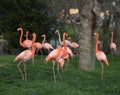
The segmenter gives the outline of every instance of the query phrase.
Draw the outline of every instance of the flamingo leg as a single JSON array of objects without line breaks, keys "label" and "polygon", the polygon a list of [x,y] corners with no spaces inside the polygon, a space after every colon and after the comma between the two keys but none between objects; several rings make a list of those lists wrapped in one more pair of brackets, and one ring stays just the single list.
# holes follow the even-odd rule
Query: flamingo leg
[{"label": "flamingo leg", "polygon": [[101,61],[100,64],[102,69],[101,74],[101,78],[103,81],[104,71],[104,67]]},{"label": "flamingo leg", "polygon": [[42,52],[40,48],[41,56],[41,61],[42,59]]},{"label": "flamingo leg", "polygon": [[113,60],[113,48],[111,51],[112,58]]},{"label": "flamingo leg", "polygon": [[61,73],[60,75],[59,63],[57,63],[57,73],[59,74],[60,80],[62,80]]},{"label": "flamingo leg", "polygon": [[27,82],[27,78],[26,69],[26,63],[24,63],[24,67],[25,79]]},{"label": "flamingo leg", "polygon": [[20,61],[17,66],[20,73],[21,73],[22,79],[23,80],[24,80],[24,76],[20,67],[20,66],[23,61]]},{"label": "flamingo leg", "polygon": [[65,64],[65,71],[67,71],[68,70],[69,60],[68,58]]},{"label": "flamingo leg", "polygon": [[53,63],[53,74],[55,83],[56,83],[56,79],[54,67],[55,67],[55,63]]},{"label": "flamingo leg", "polygon": [[39,55],[38,54],[38,50],[37,48],[35,56]]},{"label": "flamingo leg", "polygon": [[33,66],[34,64],[34,57],[33,55],[32,60]]},{"label": "flamingo leg", "polygon": [[67,59],[66,67],[68,71],[69,62],[70,63],[69,59]]},{"label": "flamingo leg", "polygon": [[50,51],[49,48],[47,52],[48,52],[49,55]]}]

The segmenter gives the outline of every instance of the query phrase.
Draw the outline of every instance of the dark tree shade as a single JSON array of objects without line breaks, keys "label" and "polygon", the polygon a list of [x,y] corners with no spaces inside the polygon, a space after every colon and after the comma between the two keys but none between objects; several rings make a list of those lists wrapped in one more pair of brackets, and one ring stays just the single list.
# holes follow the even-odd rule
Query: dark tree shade
[{"label": "dark tree shade", "polygon": [[[51,35],[49,31],[50,29],[51,21],[51,17],[48,13],[48,11],[51,9],[47,7],[47,5],[39,0],[0,0],[0,34],[4,35],[5,39],[10,43],[9,46],[9,48],[19,48],[19,38],[20,34],[17,32],[17,28],[22,27],[23,27],[24,31],[24,33],[27,29],[30,33],[29,32],[30,36],[33,32],[37,33],[37,40],[40,41],[41,41],[42,37],[40,36],[45,33],[46,34]],[[30,37],[31,39],[31,36]],[[24,37],[23,38],[24,40]]]}]

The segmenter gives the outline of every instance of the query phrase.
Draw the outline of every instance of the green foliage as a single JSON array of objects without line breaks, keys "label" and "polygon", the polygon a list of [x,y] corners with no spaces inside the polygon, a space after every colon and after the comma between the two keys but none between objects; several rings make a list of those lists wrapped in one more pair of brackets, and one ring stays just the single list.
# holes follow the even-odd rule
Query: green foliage
[{"label": "green foliage", "polygon": [[[105,69],[104,74],[104,80],[101,80],[101,67],[98,61],[97,60],[95,64],[96,68],[95,71],[90,71],[92,72],[78,70],[78,59],[76,58],[70,59],[70,63],[69,66],[68,71],[63,71],[65,72],[61,73],[62,77],[62,81],[60,81],[59,76],[60,75],[56,74],[57,78],[57,81],[58,82],[54,83],[52,71],[52,66],[51,62],[46,63],[48,64],[43,63],[43,58],[41,61],[40,56],[36,56],[35,59],[35,63],[34,67],[31,60],[27,62],[27,71],[28,81],[26,82],[21,80],[21,77],[19,72],[16,66],[18,63],[18,61],[14,63],[13,62],[15,56],[11,55],[2,55],[0,61],[0,95],[119,95],[120,93],[120,81],[119,83],[120,78],[119,73],[120,67],[120,63],[119,65],[120,60],[119,56],[113,56],[113,58],[109,55],[107,56],[110,64],[108,67],[104,64]],[[21,67],[23,70],[23,63]],[[44,58],[46,56],[42,57]]]},{"label": "green foliage", "polygon": [[38,36],[37,35],[37,39],[39,42],[42,38],[41,39],[41,35],[45,33],[46,34],[51,35],[51,33],[49,32],[51,25],[52,18],[48,13],[48,12],[50,9],[46,4],[41,1],[37,0],[0,0],[0,30],[0,34],[4,35],[5,39],[7,39],[10,44],[9,43],[9,48],[13,49],[14,48],[18,48],[19,46],[19,36],[20,36],[18,32],[17,33],[17,28],[22,27],[23,27],[25,33],[26,29],[27,30],[30,32],[30,36],[33,32],[36,32]]}]

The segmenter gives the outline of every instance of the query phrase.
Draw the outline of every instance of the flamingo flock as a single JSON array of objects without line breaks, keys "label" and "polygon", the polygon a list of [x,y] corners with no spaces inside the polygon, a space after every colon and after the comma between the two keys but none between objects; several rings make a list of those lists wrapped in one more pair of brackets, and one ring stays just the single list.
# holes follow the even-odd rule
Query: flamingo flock
[{"label": "flamingo flock", "polygon": [[[33,48],[22,51],[19,55],[18,54],[14,60],[14,62],[18,60],[20,60],[20,61],[17,66],[19,71],[20,71],[23,81],[25,79],[27,81],[26,66],[26,62],[34,57],[35,51],[35,49],[34,44],[36,39],[36,35],[37,34],[33,33],[32,46],[32,47]],[[21,63],[24,63],[24,71],[25,75],[23,74],[21,68],[20,67]]]},{"label": "flamingo flock", "polygon": [[[57,33],[59,38],[59,44],[57,48],[55,48],[49,43],[45,42],[46,38],[46,35],[44,34],[40,37],[43,37],[43,41],[40,43],[41,42],[36,42],[36,33],[33,33],[32,35],[32,39],[31,41],[28,37],[29,33],[27,30],[25,35],[26,37],[26,38],[23,42],[22,39],[23,35],[23,31],[22,27],[21,27],[16,30],[20,31],[20,38],[19,43],[21,47],[22,45],[22,47],[27,49],[23,51],[15,57],[14,62],[18,60],[20,61],[17,66],[18,69],[22,77],[22,80],[26,80],[27,81],[26,65],[27,61],[32,59],[33,61],[33,65],[34,63],[34,58],[35,54],[37,55],[39,50],[41,53],[41,57],[42,55],[42,49],[44,49],[48,51],[48,55],[46,56],[45,61],[47,63],[51,60],[53,66],[52,68],[54,81],[56,82],[56,76],[55,69],[55,65],[57,65],[57,72],[59,75],[61,80],[62,80],[61,75],[59,71],[60,68],[63,68],[63,66],[66,66],[67,69],[68,67],[69,62],[70,64],[69,59],[71,57],[73,58],[74,55],[71,49],[72,48],[79,48],[79,44],[75,43],[77,42],[72,42],[71,38],[69,37],[68,36],[67,32],[64,32],[62,36],[62,41],[61,38],[59,30],[56,30],[55,33]],[[102,69],[101,74],[101,78],[103,81],[104,70],[104,66],[102,62],[104,62],[108,67],[109,65],[109,63],[105,54],[103,51],[99,50],[98,46],[99,42],[99,34],[97,33],[95,33],[96,41],[96,45],[95,43],[96,48],[96,52],[95,54],[97,59],[100,63]],[[113,41],[113,32],[111,32],[111,41],[110,46],[111,50],[117,51],[116,50],[116,45]],[[24,75],[23,73],[20,67],[20,66],[23,62],[24,66]]]}]

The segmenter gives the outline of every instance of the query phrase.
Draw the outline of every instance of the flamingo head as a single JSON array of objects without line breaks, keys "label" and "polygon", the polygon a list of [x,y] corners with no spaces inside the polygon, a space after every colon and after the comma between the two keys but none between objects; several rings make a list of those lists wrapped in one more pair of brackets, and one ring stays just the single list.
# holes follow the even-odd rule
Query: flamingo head
[{"label": "flamingo head", "polygon": [[18,31],[22,30],[22,27],[20,27],[17,29]]},{"label": "flamingo head", "polygon": [[29,33],[29,31],[26,31],[27,36]]},{"label": "flamingo head", "polygon": [[68,36],[68,35],[65,31],[64,34],[67,38]]},{"label": "flamingo head", "polygon": [[113,32],[110,33],[113,34]]},{"label": "flamingo head", "polygon": [[29,32],[30,31],[26,31],[25,37],[26,36],[28,36]]},{"label": "flamingo head", "polygon": [[46,37],[45,33],[44,35],[43,33],[42,37]]},{"label": "flamingo head", "polygon": [[33,39],[36,40],[36,33],[31,34],[33,35]]},{"label": "flamingo head", "polygon": [[100,35],[97,33],[97,32],[93,34],[98,37]]},{"label": "flamingo head", "polygon": [[59,32],[58,28],[55,32],[56,33],[58,33]]}]

